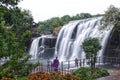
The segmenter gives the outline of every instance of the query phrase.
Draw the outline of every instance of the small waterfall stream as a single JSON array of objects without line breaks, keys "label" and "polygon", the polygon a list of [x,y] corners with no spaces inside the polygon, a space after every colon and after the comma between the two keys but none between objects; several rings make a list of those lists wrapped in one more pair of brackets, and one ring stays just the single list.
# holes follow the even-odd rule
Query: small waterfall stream
[{"label": "small waterfall stream", "polygon": [[[29,52],[30,55],[32,55],[32,58],[31,59],[35,59],[36,60],[36,59],[40,59],[41,58],[42,59],[44,57],[44,58],[47,58],[45,57],[47,55],[49,56],[48,58],[50,57],[49,55],[50,55],[50,53],[52,54],[53,53],[55,53],[53,51],[55,46],[54,44],[56,43],[54,41],[57,41],[55,40],[56,38],[53,36],[52,35],[42,35],[43,36],[37,37],[37,38],[33,39]],[[48,52],[50,52],[48,53]],[[53,43],[54,42],[54,43]],[[51,52],[52,52],[52,53]]]}]

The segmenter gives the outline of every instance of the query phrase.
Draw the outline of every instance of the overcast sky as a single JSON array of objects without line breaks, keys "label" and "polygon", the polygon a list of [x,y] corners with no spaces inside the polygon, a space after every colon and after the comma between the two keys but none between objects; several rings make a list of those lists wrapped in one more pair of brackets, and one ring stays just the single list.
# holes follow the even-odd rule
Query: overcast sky
[{"label": "overcast sky", "polygon": [[93,14],[104,13],[105,9],[106,11],[107,9],[110,5],[114,5],[116,7],[120,8],[120,0],[24,0],[20,2],[18,6],[24,9],[27,9],[31,11],[33,17],[35,22],[42,21],[49,19],[53,17],[61,17],[65,15],[69,15],[72,16],[83,12]]}]

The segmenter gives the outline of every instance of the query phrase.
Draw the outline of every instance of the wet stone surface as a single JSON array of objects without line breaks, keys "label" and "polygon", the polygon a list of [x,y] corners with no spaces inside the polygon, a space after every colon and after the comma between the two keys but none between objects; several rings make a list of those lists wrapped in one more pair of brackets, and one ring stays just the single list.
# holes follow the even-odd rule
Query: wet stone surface
[{"label": "wet stone surface", "polygon": [[120,80],[120,75],[118,76],[110,76],[97,79],[95,80]]},{"label": "wet stone surface", "polygon": [[97,80],[120,80],[120,69],[116,68],[117,69],[109,69],[108,71],[110,74],[110,76],[108,76],[96,79]]}]

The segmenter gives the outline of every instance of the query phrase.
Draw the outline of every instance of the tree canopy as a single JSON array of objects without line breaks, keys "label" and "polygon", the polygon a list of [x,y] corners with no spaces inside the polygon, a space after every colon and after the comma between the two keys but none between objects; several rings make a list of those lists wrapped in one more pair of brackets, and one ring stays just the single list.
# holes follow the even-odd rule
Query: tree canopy
[{"label": "tree canopy", "polygon": [[[29,69],[31,69],[32,68],[28,68],[29,63],[27,63],[31,56],[30,55],[26,55],[26,48],[25,43],[29,37],[31,33],[31,29],[33,21],[33,19],[29,11],[25,10],[21,10],[21,9],[17,7],[18,2],[22,0],[0,0],[0,58],[1,62],[3,60],[6,62],[2,62],[5,64],[1,64],[0,67],[0,78],[1,80],[1,75],[2,73],[2,77],[12,77],[16,76],[13,74],[16,74],[18,76],[24,75],[24,76],[29,73]],[[33,65],[29,66],[32,67],[32,66]]]},{"label": "tree canopy", "polygon": [[111,6],[106,10],[104,15],[103,16],[101,23],[103,26],[103,28],[105,28],[109,25],[114,25],[114,26],[118,24],[119,22],[120,24],[120,9],[113,6],[114,5],[109,5]]},{"label": "tree canopy", "polygon": [[16,5],[21,1],[23,0],[0,0],[0,1],[2,4],[0,5],[4,6],[2,5],[9,6],[15,6]]},{"label": "tree canopy", "polygon": [[86,39],[83,43],[83,48],[86,54],[86,58],[90,59],[91,58],[95,57],[97,54],[97,53],[101,48],[101,46],[99,42],[98,38],[90,38]]},{"label": "tree canopy", "polygon": [[101,48],[102,47],[99,42],[99,39],[97,38],[89,38],[85,40],[84,40],[83,44],[82,42],[83,48],[86,54],[86,58],[88,59],[88,64],[90,65],[92,76],[92,80],[93,80],[95,76],[94,77],[95,71],[95,65],[96,61],[97,53]]}]

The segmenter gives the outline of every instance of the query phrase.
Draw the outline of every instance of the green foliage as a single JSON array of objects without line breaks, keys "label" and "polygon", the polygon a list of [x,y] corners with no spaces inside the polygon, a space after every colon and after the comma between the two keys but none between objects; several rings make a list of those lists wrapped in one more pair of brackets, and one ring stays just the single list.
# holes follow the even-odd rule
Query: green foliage
[{"label": "green foliage", "polygon": [[91,18],[93,16],[91,14],[87,13],[80,13],[80,18],[82,19]]},{"label": "green foliage", "polygon": [[[11,4],[14,4],[19,2],[20,1],[22,0],[1,0],[0,2],[2,6],[0,6],[0,20],[3,20],[5,23],[5,27],[9,28],[10,30],[14,32],[16,36],[20,38],[21,35],[27,30],[31,30],[31,28],[33,24],[33,20],[32,15],[31,15],[29,10],[22,10],[16,6],[12,6]],[[7,4],[9,5],[4,5]]]},{"label": "green foliage", "polygon": [[13,53],[17,50],[13,48],[15,48],[17,46],[16,39],[14,34],[8,30],[7,31],[4,25],[4,23],[1,23],[0,26],[0,39],[1,37],[0,44],[0,53],[1,51],[0,59],[5,56],[8,57],[6,56],[10,56],[11,50],[12,49],[13,49],[15,50],[12,50],[12,54],[15,54]]},{"label": "green foliage", "polygon": [[109,76],[109,74],[107,70],[103,68],[96,68],[96,78],[102,77]]},{"label": "green foliage", "polygon": [[60,18],[56,17],[55,18],[51,18],[51,20],[48,20],[49,26],[50,26],[49,29],[51,31],[56,27],[57,27],[61,25],[61,21]]},{"label": "green foliage", "polygon": [[18,2],[22,1],[20,0],[0,0],[0,2],[7,6],[9,5],[14,6],[18,4]]},{"label": "green foliage", "polygon": [[105,13],[102,19],[101,23],[103,26],[102,27],[103,29],[107,27],[109,25],[116,25],[119,21],[120,23],[120,9],[115,7],[112,5],[111,4],[107,11],[105,11]]},{"label": "green foliage", "polygon": [[28,60],[32,57],[30,56],[25,56],[22,54],[18,54],[20,55],[17,54],[15,55],[13,55],[12,58],[1,66],[0,69],[3,75],[1,76],[9,77],[13,77],[18,76],[16,77],[26,76],[30,73],[32,69],[33,69],[37,66],[38,66],[39,63],[34,64],[30,63],[28,63]]},{"label": "green foliage", "polygon": [[3,75],[2,71],[1,73],[0,71],[0,79],[2,79]]},{"label": "green foliage", "polygon": [[24,40],[28,39],[30,37],[31,33],[31,31],[27,30],[23,33],[22,37],[21,37],[23,42],[26,42]]},{"label": "green foliage", "polygon": [[28,80],[27,77],[16,77],[11,80]]},{"label": "green foliage", "polygon": [[101,49],[101,46],[99,42],[98,38],[89,38],[85,40],[82,45],[83,45],[83,48],[86,54],[86,58],[89,59],[92,57],[92,58],[96,56],[98,51]]},{"label": "green foliage", "polygon": [[27,30],[31,30],[32,25],[33,21],[32,17],[30,13],[31,12],[26,10],[22,11],[21,9],[17,7],[14,8],[10,9],[9,9],[5,11],[4,16],[5,23],[16,35],[20,38],[21,35]]},{"label": "green foliage", "polygon": [[[11,46],[11,44],[14,44],[15,45],[16,44],[16,45],[19,45],[19,47],[25,45],[25,42],[27,42],[27,39],[26,39],[27,37],[23,40],[23,36],[22,35],[24,34],[24,32],[26,32],[27,30],[31,31],[32,28],[31,28],[33,24],[33,19],[32,16],[31,16],[30,11],[27,10],[22,10],[19,8],[18,7],[14,6],[11,5],[11,4],[14,4],[17,3],[22,0],[13,0],[12,1],[10,0],[8,1],[8,0],[1,0],[0,2],[1,2],[1,4],[2,6],[0,6],[0,22],[4,22],[4,27],[8,28],[5,31],[7,31],[8,30],[8,33],[5,33],[5,35],[11,34],[11,33],[14,34],[14,36],[15,38],[14,39],[17,41],[15,43],[12,43],[10,41],[12,41],[12,40],[8,39],[9,40],[9,43],[5,44]],[[10,7],[10,5],[13,7]],[[24,47],[21,47],[21,48],[24,48]],[[3,49],[4,51],[7,51]],[[9,48],[9,51],[11,52]],[[7,4],[6,6],[5,4]],[[3,5],[5,5],[4,7]],[[1,32],[3,34],[3,32]],[[22,41],[24,41],[23,43]],[[11,38],[12,38],[12,35]],[[6,40],[6,37],[5,37]],[[22,38],[22,40],[21,39]],[[19,42],[21,42],[19,43]],[[14,53],[16,53],[14,52]],[[1,24],[0,24],[1,25]],[[1,31],[2,31],[2,30]],[[7,36],[8,37],[8,36]],[[3,40],[4,41],[4,40]],[[25,41],[26,40],[26,41]],[[8,54],[9,54],[9,53]]]},{"label": "green foliage", "polygon": [[25,10],[23,11],[19,8],[15,6],[20,0],[1,0],[0,3],[3,5],[1,6],[0,7],[0,38],[0,60],[3,59],[5,60],[4,64],[0,66],[0,77],[8,77],[23,76],[27,75],[34,67],[38,65],[30,63],[28,63],[28,61],[31,57],[30,55],[26,55],[25,43],[29,37],[31,33],[30,28],[31,30],[33,20],[31,14],[28,13],[30,12]]},{"label": "green foliage", "polygon": [[101,48],[101,46],[99,42],[98,38],[89,38],[85,40],[84,40],[83,44],[82,42],[83,48],[86,54],[86,58],[88,59],[88,63],[90,66],[92,75],[92,79],[96,78],[95,77],[94,73],[95,75],[95,69],[96,57],[97,53]]},{"label": "green foliage", "polygon": [[52,32],[55,27],[59,27],[62,23],[60,18],[56,17],[52,18],[50,20],[46,20],[45,22],[39,22],[39,32],[43,33],[48,32]]},{"label": "green foliage", "polygon": [[61,17],[62,25],[67,24],[71,19],[72,18],[68,15],[64,15],[66,16]]},{"label": "green foliage", "polygon": [[78,69],[74,72],[73,71],[73,75],[74,75],[80,78],[80,80],[91,80],[91,75],[90,68],[82,67]]},{"label": "green foliage", "polygon": [[[92,77],[91,71],[90,68],[86,67],[82,67],[78,69],[74,72],[73,71],[73,75],[74,75],[80,78],[80,80],[93,80]],[[109,76],[109,74],[107,70],[103,68],[96,68],[95,78],[103,77],[108,76]]]},{"label": "green foliage", "polygon": [[31,38],[32,37],[30,37],[32,33],[31,32],[30,30],[26,30],[21,36],[21,41],[20,39],[21,43],[21,46],[25,46],[23,49],[27,50],[30,45],[31,44],[28,44]]}]

